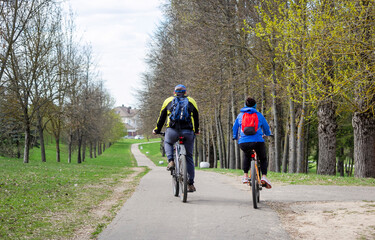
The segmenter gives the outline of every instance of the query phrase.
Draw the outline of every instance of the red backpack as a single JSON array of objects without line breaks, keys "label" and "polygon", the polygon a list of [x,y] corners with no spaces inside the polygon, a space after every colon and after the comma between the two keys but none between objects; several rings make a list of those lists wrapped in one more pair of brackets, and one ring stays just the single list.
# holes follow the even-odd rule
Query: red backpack
[{"label": "red backpack", "polygon": [[245,135],[255,135],[258,129],[258,124],[259,122],[258,117],[256,113],[244,113],[242,119],[242,133],[243,131]]}]

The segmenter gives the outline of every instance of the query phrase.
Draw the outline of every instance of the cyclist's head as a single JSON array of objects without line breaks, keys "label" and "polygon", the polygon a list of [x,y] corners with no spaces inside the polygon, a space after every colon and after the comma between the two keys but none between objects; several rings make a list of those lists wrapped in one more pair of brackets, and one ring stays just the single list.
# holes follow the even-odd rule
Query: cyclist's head
[{"label": "cyclist's head", "polygon": [[185,95],[186,93],[186,87],[184,85],[180,84],[176,86],[174,90],[174,93],[177,95]]},{"label": "cyclist's head", "polygon": [[251,107],[256,108],[256,102],[253,98],[249,97],[248,97],[245,102],[246,107]]}]

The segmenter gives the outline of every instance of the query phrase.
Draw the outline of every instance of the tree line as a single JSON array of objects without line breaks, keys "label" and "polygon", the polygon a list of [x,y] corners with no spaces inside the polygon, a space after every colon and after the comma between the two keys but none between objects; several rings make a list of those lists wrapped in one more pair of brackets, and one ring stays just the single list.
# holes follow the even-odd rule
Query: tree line
[{"label": "tree line", "polygon": [[91,158],[104,151],[106,144],[115,141],[124,135],[125,130],[120,118],[112,110],[113,101],[105,88],[95,67],[92,48],[89,44],[82,44],[76,32],[73,13],[65,11],[63,5],[57,1],[49,0],[14,0],[12,1],[0,1],[0,122],[0,155],[22,157],[24,163],[28,163],[30,150],[34,146],[40,147],[42,162],[46,161],[44,133],[53,136],[56,147],[56,161],[60,163],[60,145],[62,141],[68,145],[68,162],[72,162],[72,151],[77,150],[77,162],[81,163],[85,158],[87,148]]},{"label": "tree line", "polygon": [[202,135],[196,142],[196,161],[209,161],[211,167],[240,168],[242,159],[241,153],[236,142],[232,140],[232,125],[247,96],[253,96],[257,101],[258,110],[264,114],[269,123],[275,138],[268,142],[269,167],[272,172],[307,173],[311,161],[316,161],[318,174],[334,175],[338,172],[343,176],[345,172],[350,175],[353,170],[356,177],[375,177],[375,86],[374,82],[375,48],[375,0],[338,1],[328,0],[204,0],[170,0],[163,6],[164,20],[153,35],[146,60],[149,70],[143,73],[143,89],[138,93],[145,134],[149,134],[154,127],[163,100],[172,94],[173,88],[178,83],[186,84],[189,94],[197,100],[201,118]]}]

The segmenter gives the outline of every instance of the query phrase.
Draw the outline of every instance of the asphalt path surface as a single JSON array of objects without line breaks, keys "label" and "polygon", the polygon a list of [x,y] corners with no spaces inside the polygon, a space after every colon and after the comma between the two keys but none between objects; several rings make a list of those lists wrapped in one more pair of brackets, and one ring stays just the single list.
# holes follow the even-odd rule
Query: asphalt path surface
[{"label": "asphalt path surface", "polygon": [[253,209],[251,193],[249,187],[240,183],[240,179],[211,172],[196,170],[195,185],[198,191],[188,194],[187,203],[181,202],[180,198],[173,196],[172,186],[170,173],[163,167],[157,167],[145,156],[138,150],[138,144],[132,144],[132,152],[137,160],[139,166],[149,166],[152,170],[142,178],[139,185],[133,195],[123,206],[111,224],[97,237],[102,240],[135,239],[267,239],[291,239],[283,228],[277,213],[270,208],[267,203],[274,202],[321,201],[336,201],[375,200],[375,188],[367,187],[310,186],[289,185],[285,186],[275,186],[271,189],[262,189],[261,194],[261,201],[258,205],[258,209]]}]

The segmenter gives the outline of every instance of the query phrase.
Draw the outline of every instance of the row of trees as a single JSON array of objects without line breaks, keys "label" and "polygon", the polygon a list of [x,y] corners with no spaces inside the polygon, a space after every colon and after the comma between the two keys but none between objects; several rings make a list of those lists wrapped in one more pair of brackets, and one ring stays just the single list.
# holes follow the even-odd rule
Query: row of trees
[{"label": "row of trees", "polygon": [[60,143],[63,139],[68,145],[70,163],[73,149],[78,149],[78,163],[84,160],[86,147],[90,149],[90,157],[102,153],[104,144],[115,140],[122,136],[125,130],[119,118],[111,109],[112,101],[96,71],[90,45],[81,45],[76,35],[74,23],[72,14],[65,14],[61,5],[55,1],[49,0],[15,0],[13,1],[0,1],[0,55],[1,59],[0,78],[0,149],[2,155],[12,155],[23,156],[24,163],[29,163],[29,149],[36,144],[40,145],[42,161],[46,161],[44,135],[46,131],[54,137],[56,145],[56,160],[60,163]]},{"label": "row of trees", "polygon": [[257,99],[259,109],[267,118],[275,138],[269,142],[269,162],[270,170],[279,172],[304,173],[308,171],[309,159],[316,159],[318,173],[333,175],[338,171],[342,174],[354,160],[355,177],[375,177],[375,86],[374,82],[375,46],[375,0],[336,1],[330,0],[258,0],[254,1],[244,0],[170,0],[164,7],[165,21],[161,23],[151,43],[147,61],[150,70],[143,75],[144,87],[139,93],[144,123],[144,133],[150,133],[157,119],[159,104],[173,91],[173,87],[179,83],[186,84],[191,95],[198,101],[203,135],[198,140],[196,155],[200,161],[209,161],[214,168],[218,163],[225,168],[241,168],[241,154],[237,144],[232,139],[232,125],[246,97],[251,96]]}]

